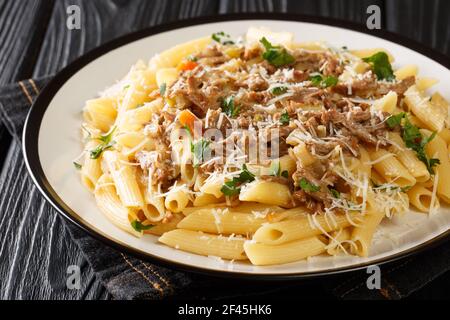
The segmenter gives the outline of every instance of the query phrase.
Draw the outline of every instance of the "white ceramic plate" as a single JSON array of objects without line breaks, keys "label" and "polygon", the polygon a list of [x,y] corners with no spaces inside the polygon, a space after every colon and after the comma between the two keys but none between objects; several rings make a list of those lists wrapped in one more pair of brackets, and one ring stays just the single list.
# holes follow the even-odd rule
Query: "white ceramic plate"
[{"label": "white ceramic plate", "polygon": [[[450,72],[447,68],[450,64],[447,58],[390,34],[382,33],[384,37],[395,41],[390,41],[360,32],[340,27],[342,23],[319,20],[321,24],[311,23],[318,20],[314,18],[266,15],[262,20],[251,19],[247,16],[236,16],[197,21],[184,22],[169,26],[154,28],[124,37],[95,50],[67,67],[50,83],[37,100],[30,113],[24,131],[24,152],[28,168],[39,189],[61,214],[94,236],[122,250],[154,262],[190,270],[262,278],[278,278],[301,277],[351,270],[372,264],[386,262],[429,247],[448,236],[450,227],[450,208],[443,208],[433,216],[413,212],[383,223],[377,232],[368,258],[350,257],[315,257],[305,261],[273,266],[257,267],[247,263],[229,263],[173,249],[158,243],[156,236],[148,236],[138,239],[118,229],[105,218],[97,208],[93,196],[81,185],[78,173],[73,168],[72,160],[78,156],[82,149],[79,136],[81,120],[81,110],[86,100],[95,97],[97,93],[121,78],[138,59],[147,60],[155,54],[174,45],[219,31],[225,31],[234,36],[240,35],[251,26],[264,26],[276,31],[292,31],[297,41],[316,41],[323,40],[337,47],[362,48],[382,47],[387,49],[394,55],[396,67],[412,63],[420,66],[420,75],[439,78],[440,82],[435,88],[450,100],[450,87],[443,84],[450,83]],[[405,43],[415,51],[398,43]]]}]

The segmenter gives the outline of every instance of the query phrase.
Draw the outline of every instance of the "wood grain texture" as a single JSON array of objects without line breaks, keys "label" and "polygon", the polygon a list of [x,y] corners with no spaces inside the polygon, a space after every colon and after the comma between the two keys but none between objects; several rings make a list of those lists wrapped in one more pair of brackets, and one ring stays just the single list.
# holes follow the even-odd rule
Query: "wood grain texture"
[{"label": "wood grain texture", "polygon": [[[324,16],[365,23],[367,5],[378,4],[383,10],[383,26],[431,46],[449,55],[450,24],[447,16],[450,2],[442,0],[421,1],[419,9],[406,5],[412,1],[400,0],[326,0],[322,1],[314,0],[145,0],[28,0],[24,1],[0,0],[0,85],[31,76],[38,77],[55,73],[79,56],[105,42],[124,34],[150,26],[192,17],[237,12],[285,12]],[[98,281],[81,253],[69,237],[60,219],[50,205],[43,200],[27,175],[19,145],[13,142],[9,149],[0,177],[0,299],[106,299],[111,298]],[[82,271],[81,290],[70,290],[66,289],[67,267],[72,264],[79,265]],[[68,5],[80,5],[82,29],[70,31],[66,28],[67,10]],[[2,138],[2,131],[0,127],[0,143]]]},{"label": "wood grain texture", "polygon": [[[43,2],[39,1],[12,1],[0,0],[0,85],[2,85],[29,77],[40,49],[40,45],[35,45],[43,35],[48,21],[48,14],[44,13],[51,8],[52,1]],[[0,124],[0,168],[2,167],[5,160],[7,149],[11,142],[11,138],[2,124]],[[36,27],[36,32],[31,31]],[[24,36],[28,34],[33,36]]]},{"label": "wood grain texture", "polygon": [[409,0],[394,0],[390,1],[386,1],[386,28],[391,31],[396,32],[419,42],[445,54],[450,57],[450,21],[449,17],[450,9],[450,1],[446,0],[429,0],[425,1]]}]

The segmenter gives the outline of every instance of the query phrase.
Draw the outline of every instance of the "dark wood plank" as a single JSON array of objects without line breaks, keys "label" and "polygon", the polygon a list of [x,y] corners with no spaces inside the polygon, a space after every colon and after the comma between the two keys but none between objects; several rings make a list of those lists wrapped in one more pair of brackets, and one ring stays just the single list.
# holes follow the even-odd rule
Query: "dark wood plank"
[{"label": "dark wood plank", "polygon": [[[46,12],[51,11],[52,1],[40,2],[42,1],[12,1],[0,0],[0,85],[4,85],[15,81],[29,77],[40,48],[40,41],[44,33],[48,18]],[[0,124],[0,168],[3,166],[8,148],[12,139],[2,124]],[[32,36],[23,37],[28,34]],[[34,28],[37,31],[33,32]]]},{"label": "dark wood plank", "polygon": [[[35,77],[52,74],[59,70],[77,57],[103,43],[127,33],[151,26],[167,22],[194,17],[213,14],[217,11],[218,2],[201,0],[154,0],[150,1],[144,0],[133,0],[127,1],[113,0],[88,1],[84,0],[61,0],[56,4],[41,53],[34,72]],[[80,6],[82,16],[81,20],[82,24],[81,30],[67,30],[66,25],[66,8],[70,5],[76,5]]]},{"label": "dark wood plank", "polygon": [[326,0],[322,1],[312,0],[303,0],[299,1],[293,0],[282,0],[278,1],[270,0],[223,0],[220,2],[219,13],[236,12],[281,12],[302,14],[336,18],[365,24],[367,16],[366,10],[369,5],[379,5],[382,9],[384,6],[384,0]]},{"label": "dark wood plank", "polygon": [[410,1],[412,0],[392,0],[386,2],[386,14],[387,22],[386,26],[388,30],[399,33],[450,56],[450,22],[449,18],[450,8],[450,1],[444,0]]},{"label": "dark wood plank", "polygon": [[53,5],[53,1],[39,1],[35,0],[29,1],[16,1],[0,0],[0,85],[2,85],[26,78],[31,76],[37,56],[40,50],[40,45],[45,32],[49,17],[49,13]]},{"label": "dark wood plank", "polygon": [[[0,181],[0,208],[5,213],[0,221],[0,239],[3,245],[0,250],[0,299],[100,299],[111,298],[98,281],[81,253],[64,228],[62,221],[48,203],[43,200],[29,178],[22,179],[27,174],[18,145],[14,144],[10,150]],[[55,3],[33,74],[37,77],[55,73],[77,57],[105,42],[126,33],[163,22],[209,14],[217,11],[217,2],[192,0],[186,1],[165,1],[161,0],[151,1],[137,0],[129,1],[107,0],[97,1],[79,0],[73,1],[63,0]],[[66,289],[67,267],[73,264],[82,266],[81,290],[70,290]],[[81,6],[81,30],[70,31],[66,27],[66,8],[73,4]],[[9,194],[14,194],[18,197],[10,198]]]},{"label": "dark wood plank", "polygon": [[[78,248],[68,237],[60,218],[55,215],[54,211],[38,192],[27,173],[21,152],[20,146],[15,140],[7,156],[6,165],[0,177],[0,206],[3,214],[0,219],[0,278],[0,299],[77,299],[82,297],[91,298],[101,298],[107,296],[105,291],[95,279],[82,256],[78,252]],[[66,288],[67,270],[69,265],[78,265],[81,269],[81,290],[70,290]]]}]

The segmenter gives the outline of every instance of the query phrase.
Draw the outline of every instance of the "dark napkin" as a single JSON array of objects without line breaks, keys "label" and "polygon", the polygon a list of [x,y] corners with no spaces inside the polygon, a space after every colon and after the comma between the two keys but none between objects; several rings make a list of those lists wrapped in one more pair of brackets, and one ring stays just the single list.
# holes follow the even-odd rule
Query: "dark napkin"
[{"label": "dark napkin", "polygon": [[[82,251],[97,276],[111,294],[118,299],[160,299],[165,297],[191,299],[223,299],[245,297],[298,298],[331,298],[336,297],[344,299],[398,299],[406,297],[450,269],[450,248],[446,243],[422,254],[381,266],[381,288],[369,290],[366,283],[370,275],[365,270],[330,276],[311,281],[270,282],[226,279],[178,271],[152,264],[132,257],[109,247],[89,236],[85,232],[66,222],[66,230]],[[0,119],[12,136],[20,142],[24,121],[32,103],[52,77],[24,80],[0,89]]]}]

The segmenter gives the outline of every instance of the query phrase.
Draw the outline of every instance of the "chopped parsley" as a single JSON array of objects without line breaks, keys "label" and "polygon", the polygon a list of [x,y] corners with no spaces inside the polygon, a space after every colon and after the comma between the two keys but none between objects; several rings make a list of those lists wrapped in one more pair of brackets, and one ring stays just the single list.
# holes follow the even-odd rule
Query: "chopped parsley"
[{"label": "chopped parsley", "polygon": [[397,126],[401,125],[401,121],[406,115],[406,113],[404,112],[402,112],[395,115],[393,115],[386,119],[386,123],[388,126],[388,127],[392,129],[393,128]]},{"label": "chopped parsley", "polygon": [[287,111],[285,111],[280,117],[280,121],[282,125],[288,125],[290,122],[290,117]]},{"label": "chopped parsley", "polygon": [[126,90],[131,87],[130,86],[130,85],[126,85],[122,88],[125,90]]},{"label": "chopped parsley", "polygon": [[318,74],[311,76],[309,80],[310,80],[313,86],[315,86],[325,88],[329,87],[334,86],[338,83],[338,78],[331,76],[323,77],[322,75]]},{"label": "chopped parsley", "polygon": [[250,172],[247,168],[245,164],[244,164],[241,172],[238,177],[234,177],[232,180],[225,182],[221,189],[221,192],[226,196],[231,196],[238,195],[240,192],[242,184],[249,182],[251,182],[255,180],[255,175]]},{"label": "chopped parsley", "polygon": [[229,45],[234,44],[234,41],[232,41],[230,35],[225,33],[222,30],[221,32],[213,33],[212,35],[212,39],[217,42],[223,45]]},{"label": "chopped parsley", "polygon": [[280,95],[284,93],[287,93],[285,92],[289,89],[285,86],[278,86],[276,87],[275,87],[271,89],[271,93],[275,95]]},{"label": "chopped parsley", "polygon": [[340,192],[333,188],[329,188],[330,192],[334,198],[339,199],[340,197]]},{"label": "chopped parsley", "polygon": [[384,52],[381,51],[376,53],[369,57],[363,58],[362,60],[370,64],[373,71],[376,75],[378,80],[386,80],[391,81],[395,79],[395,76],[391,64],[390,64],[388,55]]},{"label": "chopped parsley", "polygon": [[289,172],[286,170],[284,170],[282,171],[280,176],[285,178],[288,179],[289,177]]},{"label": "chopped parsley", "polygon": [[78,170],[81,170],[82,169],[82,165],[74,161],[73,163],[74,167]]},{"label": "chopped parsley", "polygon": [[274,66],[279,67],[291,64],[296,61],[294,57],[288,53],[286,49],[280,46],[274,46],[264,37],[259,41],[264,45],[265,51],[262,56],[264,59]]},{"label": "chopped parsley", "polygon": [[104,151],[111,148],[115,143],[112,139],[113,134],[115,131],[117,127],[114,127],[108,134],[99,136],[96,139],[101,141],[102,143],[97,146],[97,147],[90,151],[90,158],[93,159],[98,159],[102,153]]},{"label": "chopped parsley", "polygon": [[212,141],[206,141],[208,140],[202,138],[195,143],[191,142],[191,151],[193,155],[193,163],[194,167],[198,167],[200,164],[204,162],[207,151],[208,153],[208,148],[211,142]]},{"label": "chopped parsley", "polygon": [[430,174],[434,174],[434,170],[433,167],[438,164],[440,164],[440,160],[435,158],[428,158],[425,152],[425,147],[429,142],[433,140],[436,135],[436,132],[434,132],[428,137],[423,137],[420,132],[418,127],[414,125],[405,117],[405,121],[403,127],[402,133],[402,137],[407,147],[415,151],[418,158],[421,161],[425,164]]},{"label": "chopped parsley", "polygon": [[236,106],[234,100],[234,96],[230,96],[222,100],[222,111],[227,115],[230,117],[234,118],[235,117],[239,114],[240,109],[239,106]]},{"label": "chopped parsley", "polygon": [[310,182],[305,178],[301,178],[299,182],[299,184],[300,188],[307,192],[316,192],[320,190],[320,186],[317,186]]},{"label": "chopped parsley", "polygon": [[138,232],[140,232],[151,229],[155,225],[145,225],[140,222],[141,221],[135,220],[131,222],[131,225],[134,230]]},{"label": "chopped parsley", "polygon": [[164,96],[166,91],[167,87],[166,83],[162,83],[159,88],[160,95],[163,96]]}]

